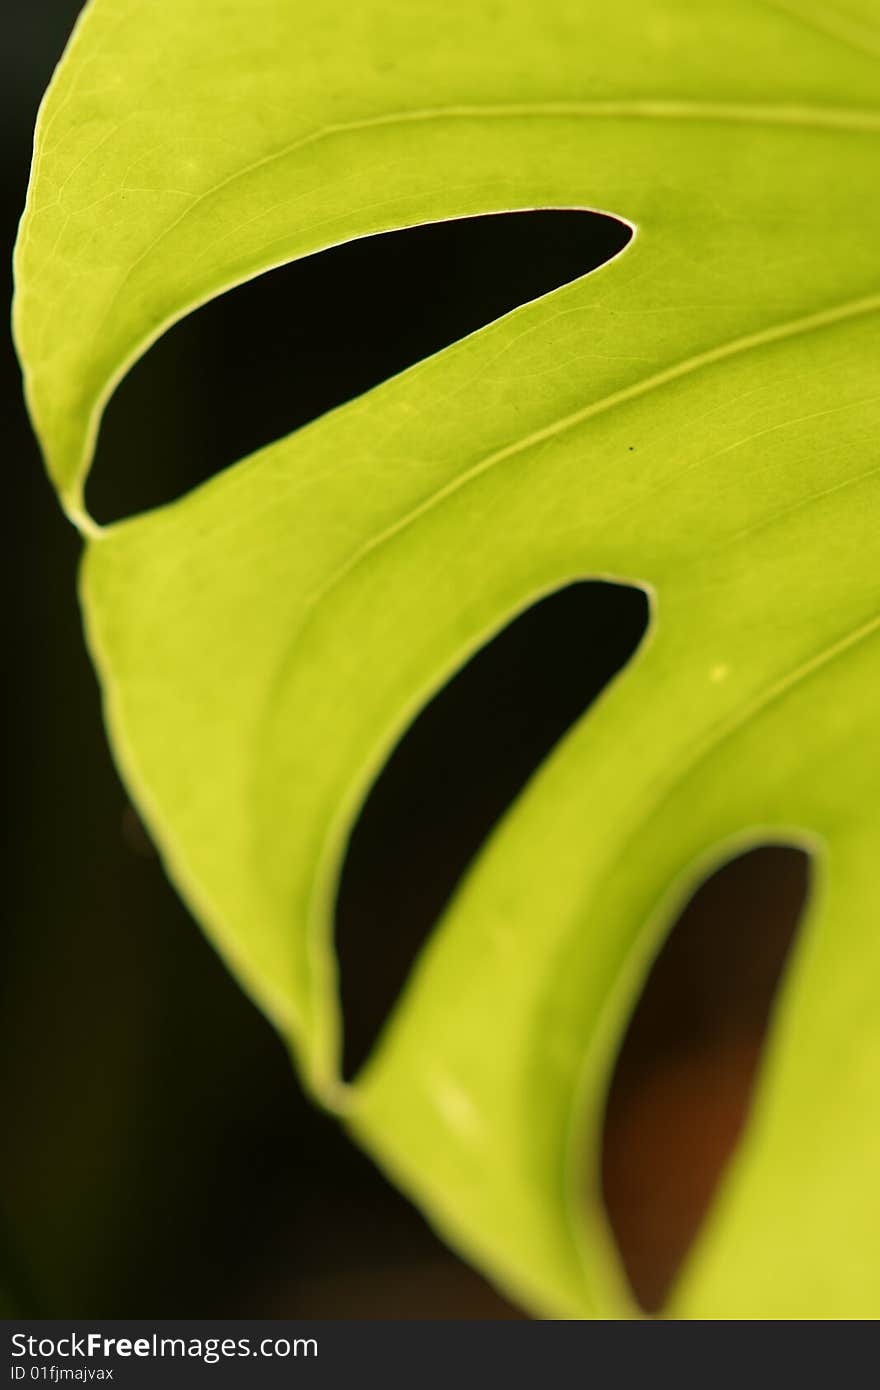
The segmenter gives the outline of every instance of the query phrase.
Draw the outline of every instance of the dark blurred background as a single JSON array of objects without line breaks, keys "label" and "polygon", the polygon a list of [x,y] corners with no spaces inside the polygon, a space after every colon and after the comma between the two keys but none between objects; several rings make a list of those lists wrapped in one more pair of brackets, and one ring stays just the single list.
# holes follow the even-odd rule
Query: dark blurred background
[{"label": "dark blurred background", "polygon": [[[522,1316],[449,1252],[336,1127],[304,1101],[276,1036],[227,975],[175,895],[113,769],[101,725],[98,694],[83,646],[74,589],[80,542],[57,508],[24,417],[17,368],[8,342],[2,347],[2,414],[8,523],[4,549],[8,664],[6,918],[0,985],[0,1103],[5,1141],[0,1159],[0,1282],[8,1284],[9,1310],[28,1316],[237,1316],[497,1318]],[[171,499],[229,463],[521,303],[602,262],[624,245],[629,232],[610,218],[546,212],[440,225],[343,247],[233,292],[177,327],[138,365],[110,405],[89,496],[93,513],[105,521]],[[647,614],[640,591],[586,582],[544,601],[500,636],[426,710],[390,761],[353,835],[337,911],[350,1074],[364,1058],[423,940],[471,855],[539,760],[639,644]],[[660,956],[622,1050],[609,1103],[602,1165],[606,1202],[631,1279],[646,1309],[657,1310],[741,1126],[770,1001],[806,888],[806,863],[796,851],[763,849],[724,869],[698,894]],[[24,200],[35,109],[78,10],[77,0],[12,1],[4,18],[0,193],[7,251]]]}]

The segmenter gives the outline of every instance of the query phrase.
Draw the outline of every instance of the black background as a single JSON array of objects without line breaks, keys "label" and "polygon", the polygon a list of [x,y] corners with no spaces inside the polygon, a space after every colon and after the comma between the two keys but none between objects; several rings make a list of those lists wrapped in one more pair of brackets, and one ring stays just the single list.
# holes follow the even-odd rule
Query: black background
[{"label": "black background", "polygon": [[[415,1211],[300,1093],[278,1039],[229,978],[178,901],[112,767],[101,725],[97,689],[84,651],[74,591],[79,542],[52,497],[21,404],[18,370],[8,343],[2,355],[8,696],[6,911],[0,1003],[0,1104],[7,1136],[0,1162],[0,1228],[14,1311],[24,1316],[186,1317],[502,1318],[520,1315],[438,1242]],[[620,223],[576,214],[542,214],[448,224],[358,243],[275,273],[216,302],[170,332],[124,382],[108,411],[88,500],[102,521],[169,500],[229,463],[515,306],[608,258],[628,237]],[[338,912],[349,1070],[364,1057],[417,949],[472,852],[541,756],[637,646],[647,617],[641,593],[588,583],[550,599],[519,621],[436,700],[391,761],[353,837]],[[763,851],[715,877],[665,951],[623,1053],[609,1107],[604,1168],[607,1203],[632,1277],[647,1307],[657,1307],[740,1124],[769,1000],[804,890],[804,864],[796,853]],[[4,17],[0,197],[7,248],[24,200],[35,108],[78,9],[75,0],[14,1]]]}]

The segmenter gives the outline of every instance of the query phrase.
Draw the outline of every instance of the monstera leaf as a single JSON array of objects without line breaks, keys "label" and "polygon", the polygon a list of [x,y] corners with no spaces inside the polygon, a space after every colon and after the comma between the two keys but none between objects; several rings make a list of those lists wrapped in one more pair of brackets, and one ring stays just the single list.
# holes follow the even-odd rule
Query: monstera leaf
[{"label": "monstera leaf", "polygon": [[[880,930],[879,568],[874,553],[879,490],[880,28],[875,0],[631,0],[625,5],[536,0],[91,0],[39,115],[34,172],[17,255],[16,331],[33,419],[62,502],[86,538],[82,600],[116,756],[178,887],[243,985],[287,1038],[305,1083],[418,1202],[444,1235],[537,1314],[622,1318],[636,1313],[606,1226],[596,1173],[601,1109],[615,1050],[651,960],[682,901],[708,869],[745,844],[778,840],[808,848],[815,864],[807,920],[779,1002],[749,1129],[667,1310],[674,1317],[855,1317],[880,1315]],[[174,504],[101,529],[86,514],[83,487],[103,406],[126,369],[172,321],[245,278],[348,239],[442,218],[538,207],[605,209],[634,226],[632,243],[614,262],[515,312],[222,474]],[[492,836],[441,921],[363,1074],[342,1085],[331,913],[347,833],[384,758],[422,705],[481,644],[544,593],[590,575],[643,586],[652,600],[651,630],[627,669],[557,747]]]}]

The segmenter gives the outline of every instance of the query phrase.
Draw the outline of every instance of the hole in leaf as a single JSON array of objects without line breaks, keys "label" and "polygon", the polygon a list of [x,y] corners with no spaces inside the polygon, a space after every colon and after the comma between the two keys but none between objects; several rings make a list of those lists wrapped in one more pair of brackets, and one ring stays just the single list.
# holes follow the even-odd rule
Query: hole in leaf
[{"label": "hole in leaf", "polygon": [[608,215],[575,210],[543,210],[450,220],[356,240],[277,269],[215,299],[172,327],[132,369],[108,404],[88,492],[91,509],[98,520],[126,516],[173,499],[242,458],[521,305],[585,274],[618,254],[631,239],[631,227]]},{"label": "hole in leaf", "polygon": [[546,597],[511,622],[470,660],[424,709],[400,741],[370,793],[351,836],[341,878],[336,910],[336,935],[345,1030],[344,1072],[351,1077],[367,1056],[418,952],[467,866],[493,826],[555,744],[635,652],[648,625],[648,601],[642,589],[600,581],[580,581]]},{"label": "hole in leaf", "polygon": [[619,1052],[607,1102],[603,1139],[602,1180],[605,1206],[631,1288],[642,1310],[653,1315],[661,1311],[675,1278],[703,1220],[746,1121],[772,1005],[807,897],[810,860],[802,849],[766,845],[746,852],[721,867],[699,887],[679,916],[650,971]]}]

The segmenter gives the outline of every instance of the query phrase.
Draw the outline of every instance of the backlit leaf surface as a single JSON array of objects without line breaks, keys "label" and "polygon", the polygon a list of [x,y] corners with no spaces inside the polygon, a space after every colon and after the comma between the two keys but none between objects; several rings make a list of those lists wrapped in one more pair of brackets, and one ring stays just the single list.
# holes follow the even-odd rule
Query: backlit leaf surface
[{"label": "backlit leaf surface", "polygon": [[[626,1318],[634,1312],[600,1205],[597,1152],[603,1100],[616,1045],[662,934],[699,878],[734,848],[770,839],[805,845],[815,854],[814,895],[779,1005],[750,1126],[668,1309],[678,1317],[873,1317],[880,1314],[880,880],[878,686],[880,675],[880,577],[875,552],[880,430],[880,12],[873,0],[540,0],[91,0],[40,112],[34,173],[17,254],[16,334],[35,426],[62,501],[87,538],[82,599],[117,758],[177,884],[233,970],[286,1037],[310,1090],[345,1121],[450,1240],[535,1313]],[[246,277],[345,240],[438,219],[541,206],[606,210],[634,224],[634,240],[611,264],[515,312],[217,477],[174,504],[102,529],[88,519],[82,492],[102,407],[123,372],[172,321]],[[388,751],[424,703],[476,648],[542,594],[589,575],[646,586],[653,624],[636,658],[543,765],[497,830],[446,912],[364,1074],[341,1087],[331,905],[348,829]]]}]

